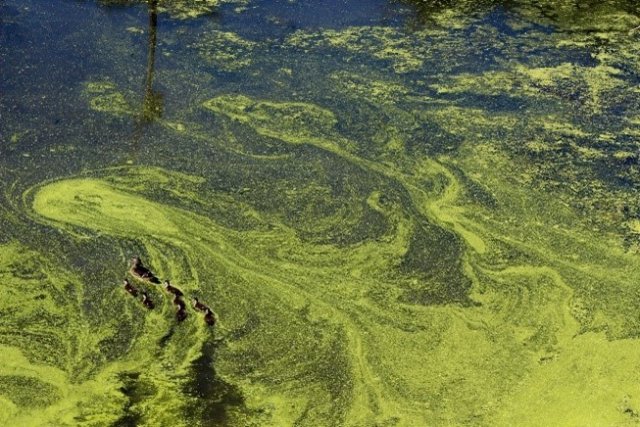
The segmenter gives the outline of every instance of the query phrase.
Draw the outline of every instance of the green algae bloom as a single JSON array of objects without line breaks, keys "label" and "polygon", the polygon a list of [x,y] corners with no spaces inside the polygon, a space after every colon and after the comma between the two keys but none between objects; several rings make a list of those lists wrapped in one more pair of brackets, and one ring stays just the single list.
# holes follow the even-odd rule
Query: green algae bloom
[{"label": "green algae bloom", "polygon": [[[163,27],[184,50],[170,51],[140,93],[129,80],[93,73],[73,93],[93,140],[87,143],[85,127],[38,152],[35,125],[19,126],[9,114],[11,152],[1,174],[0,261],[0,425],[279,426],[534,426],[637,425],[640,408],[640,298],[640,230],[639,167],[640,105],[637,101],[638,44],[628,33],[639,19],[614,1],[585,12],[573,2],[515,2],[508,11],[494,9],[496,2],[405,2],[417,9],[416,28],[376,25],[295,29],[275,37],[242,34],[236,26],[203,19],[198,34]],[[177,323],[173,304],[161,287],[134,281],[157,305],[150,312],[120,287],[131,257],[138,254],[156,275],[212,306],[219,323],[212,329],[189,307],[187,320]],[[222,6],[218,1],[159,2],[158,9],[177,19],[206,16]],[[163,111],[151,120],[140,120],[141,101],[154,87],[163,89]],[[113,63],[112,73],[135,74],[129,64]],[[102,120],[110,126],[136,125],[101,136]],[[19,162],[29,148],[33,164]]]},{"label": "green algae bloom", "polygon": [[108,81],[100,81],[96,82],[87,82],[84,86],[83,95],[89,99],[89,103],[91,108],[96,111],[110,114],[116,116],[125,116],[133,114],[133,108],[123,93],[117,90],[117,86],[113,83]]},{"label": "green algae bloom", "polygon": [[198,51],[203,60],[214,65],[219,69],[225,71],[236,71],[248,66],[252,63],[252,58],[253,50],[257,47],[257,43],[245,39],[232,32],[215,31],[204,34],[197,42],[190,46]]},{"label": "green algae bloom", "polygon": [[167,14],[173,18],[179,20],[186,20],[199,18],[210,15],[220,8],[220,6],[228,3],[245,5],[249,0],[154,0],[150,1],[130,0],[99,0],[102,5],[109,6],[120,6],[124,3],[134,3],[137,1],[141,3],[155,3],[157,7],[158,12]]},{"label": "green algae bloom", "polygon": [[313,47],[324,46],[341,49],[354,54],[364,54],[380,60],[391,62],[393,70],[399,73],[405,73],[422,69],[425,53],[422,49],[414,50],[411,45],[412,37],[404,35],[391,28],[379,27],[353,27],[342,31],[330,30],[323,31],[319,34],[309,34],[302,32],[295,33],[287,39],[287,44],[306,50]]}]

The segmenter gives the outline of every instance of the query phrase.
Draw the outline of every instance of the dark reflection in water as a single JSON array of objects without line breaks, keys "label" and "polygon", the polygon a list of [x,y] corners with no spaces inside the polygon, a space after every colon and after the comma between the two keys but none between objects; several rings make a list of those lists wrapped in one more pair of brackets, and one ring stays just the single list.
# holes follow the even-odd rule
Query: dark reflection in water
[{"label": "dark reflection in water", "polygon": [[149,13],[148,36],[148,43],[147,64],[145,78],[145,86],[141,120],[144,122],[150,122],[162,116],[163,104],[163,95],[159,92],[153,90],[153,81],[155,69],[155,62],[157,42],[157,23],[158,19],[157,12],[158,0],[152,0],[148,3]]}]

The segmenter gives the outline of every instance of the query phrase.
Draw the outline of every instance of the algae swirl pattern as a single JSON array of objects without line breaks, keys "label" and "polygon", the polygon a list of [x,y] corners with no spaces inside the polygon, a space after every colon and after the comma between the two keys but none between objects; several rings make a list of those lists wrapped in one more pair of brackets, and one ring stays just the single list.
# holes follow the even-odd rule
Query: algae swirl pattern
[{"label": "algae swirl pattern", "polygon": [[[638,154],[637,47],[626,31],[638,21],[632,14],[604,11],[600,21],[572,22],[574,32],[542,31],[549,18],[525,7],[510,17],[509,30],[527,35],[516,39],[484,19],[454,8],[432,15],[429,27],[411,32],[389,27],[356,27],[316,31],[298,30],[279,40],[250,41],[224,30],[183,43],[202,68],[186,77],[179,61],[155,75],[166,82],[165,91],[184,104],[153,122],[160,140],[113,146],[114,157],[69,168],[62,160],[52,173],[17,176],[8,169],[0,169],[2,200],[0,223],[7,232],[0,242],[0,423],[15,425],[213,426],[637,425],[640,411],[640,346]],[[212,330],[194,313],[183,323],[175,322],[171,302],[153,285],[145,286],[158,308],[148,312],[118,287],[131,254],[139,254],[157,275],[210,303],[221,320]],[[127,83],[100,76],[77,85],[78,100],[101,120],[136,122],[136,94]],[[513,60],[470,65],[471,52],[492,49]],[[203,94],[192,87],[213,81],[220,85]],[[224,81],[219,73],[237,73],[245,79]],[[81,147],[87,153],[101,152],[97,147]]]}]

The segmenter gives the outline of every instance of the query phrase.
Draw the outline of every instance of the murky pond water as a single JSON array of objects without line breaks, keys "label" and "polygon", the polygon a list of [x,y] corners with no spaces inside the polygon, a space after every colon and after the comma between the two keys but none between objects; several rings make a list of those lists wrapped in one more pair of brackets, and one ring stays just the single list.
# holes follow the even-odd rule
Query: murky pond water
[{"label": "murky pond water", "polygon": [[[286,0],[77,1],[1,0],[0,17],[0,424],[74,426],[344,426],[532,425],[585,426],[638,425],[640,417],[640,7],[635,1],[494,1]],[[184,322],[176,320],[175,307],[162,286],[142,282],[128,275],[130,257],[137,255],[159,277],[211,306],[218,320],[214,328],[205,324],[202,314],[188,305]],[[121,288],[124,276],[156,303],[151,311]]]}]

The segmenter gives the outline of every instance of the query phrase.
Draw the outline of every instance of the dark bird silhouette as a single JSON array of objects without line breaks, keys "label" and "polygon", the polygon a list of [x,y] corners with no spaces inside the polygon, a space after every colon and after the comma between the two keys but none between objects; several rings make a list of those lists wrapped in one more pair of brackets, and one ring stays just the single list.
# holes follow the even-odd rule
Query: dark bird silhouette
[{"label": "dark bird silhouette", "polygon": [[211,310],[207,308],[206,312],[204,316],[204,320],[206,324],[210,326],[214,326],[216,322],[216,319],[214,314]]},{"label": "dark bird silhouette", "polygon": [[186,310],[182,309],[178,309],[176,313],[176,318],[178,322],[182,322],[183,321],[187,318],[187,314]]},{"label": "dark bird silhouette", "polygon": [[140,280],[147,281],[151,283],[158,284],[160,283],[159,279],[148,269],[144,265],[139,257],[133,257],[131,260],[131,264],[130,273],[135,277]]},{"label": "dark bird silhouette", "polygon": [[177,309],[176,314],[176,319],[180,322],[184,321],[187,317],[186,306],[185,302],[177,295],[175,295],[173,300],[173,304],[175,305]]},{"label": "dark bird silhouette", "polygon": [[199,301],[198,298],[194,297],[192,299],[192,304],[195,310],[202,312],[209,310],[209,307]]},{"label": "dark bird silhouette", "polygon": [[154,304],[148,295],[146,291],[142,291],[141,293],[142,295],[142,299],[141,301],[144,306],[148,309],[150,310],[154,308],[155,306]]},{"label": "dark bird silhouette", "polygon": [[123,286],[125,291],[135,298],[136,297],[138,296],[138,292],[136,288],[132,286],[128,279],[124,279],[123,282]]},{"label": "dark bird silhouette", "polygon": [[178,296],[176,295],[173,300],[174,305],[180,310],[184,310],[186,309],[186,305],[184,301]]},{"label": "dark bird silhouette", "polygon": [[171,285],[169,280],[164,281],[164,287],[167,292],[177,297],[182,297],[183,293],[177,288]]}]

